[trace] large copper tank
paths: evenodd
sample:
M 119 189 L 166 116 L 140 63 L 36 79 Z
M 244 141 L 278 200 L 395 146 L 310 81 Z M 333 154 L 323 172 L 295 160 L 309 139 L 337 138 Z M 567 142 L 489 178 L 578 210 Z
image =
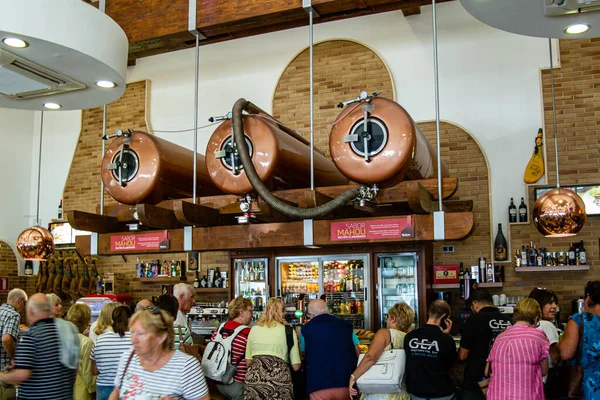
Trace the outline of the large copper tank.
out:
M 102 161 L 102 178 L 107 192 L 118 202 L 132 205 L 140 203 L 156 204 L 166 199 L 183 198 L 193 197 L 193 151 L 168 141 L 143 132 L 132 132 L 131 138 L 119 137 L 114 139 L 108 147 Z M 197 172 L 196 179 L 198 196 L 221 194 L 212 182 L 206 170 L 204 156 L 197 153 Z M 126 143 L 123 162 L 127 166 L 116 170 L 109 170 L 109 164 L 114 163 L 120 159 L 121 148 L 124 138 Z M 119 174 L 122 176 L 123 187 L 119 181 Z
M 279 190 L 310 187 L 310 148 L 306 141 L 300 137 L 294 136 L 280 129 L 281 125 L 266 114 L 258 114 L 243 116 L 244 132 L 253 163 L 262 181 L 272 190 Z M 232 153 L 232 121 L 228 120 L 222 123 L 215 131 L 209 140 L 206 151 L 206 168 L 215 185 L 223 191 L 232 194 L 246 194 L 254 191 L 243 169 L 239 157 Z M 342 185 L 347 184 L 348 180 L 338 171 L 333 163 L 319 152 L 314 151 L 314 178 L 316 187 Z
M 437 176 L 437 161 L 436 152 L 407 112 L 399 105 L 393 101 L 382 97 L 376 97 L 368 101 L 349 105 L 338 117 L 331 130 L 329 143 L 331 156 L 338 169 L 346 176 L 353 181 L 364 184 L 376 183 L 383 187 L 393 185 L 405 179 L 423 179 Z M 365 158 L 364 143 L 364 106 L 367 106 L 367 146 L 368 162 Z M 442 177 L 450 176 L 447 169 L 442 161 Z

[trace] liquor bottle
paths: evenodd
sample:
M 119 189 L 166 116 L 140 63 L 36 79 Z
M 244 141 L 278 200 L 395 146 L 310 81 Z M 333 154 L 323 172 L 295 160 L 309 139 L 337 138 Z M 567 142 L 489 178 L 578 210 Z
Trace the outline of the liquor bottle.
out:
M 510 204 L 508 208 L 509 216 L 509 221 L 510 223 L 517 222 L 517 209 L 515 205 L 514 204 L 513 198 L 510 199 Z
M 355 268 L 354 271 L 354 281 L 353 288 L 355 292 L 358 292 L 362 290 L 362 286 L 360 284 L 360 280 L 359 273 L 357 268 Z
M 136 258 L 135 271 L 135 278 L 140 277 L 140 270 L 139 257 Z
M 461 261 L 459 269 L 459 278 L 460 294 L 460 298 L 464 300 L 466 300 L 464 296 L 465 290 L 465 276 L 463 267 L 463 263 Z
M 515 252 L 514 259 L 514 263 L 515 267 L 520 267 L 521 265 L 521 255 L 519 251 L 520 250 L 516 250 Z
M 261 262 L 259 269 L 259 280 L 261 281 L 265 281 L 265 269 L 263 264 Z
M 31 260 L 27 260 L 25 263 L 25 267 L 24 272 L 25 275 L 33 275 L 33 264 Z
M 207 278 L 206 276 L 207 275 L 203 276 L 200 282 L 200 287 L 203 288 L 207 288 Z
M 464 290 L 462 294 L 462 298 L 466 300 L 470 297 L 471 285 L 471 277 L 469 272 L 467 268 L 466 274 L 465 272 L 464 286 Z
M 195 288 L 199 288 L 200 286 L 200 281 L 198 273 L 198 270 L 196 270 L 195 273 L 195 278 L 193 282 L 193 287 Z
M 249 277 L 249 281 L 255 281 L 256 276 L 254 267 L 252 265 L 250 268 Z
M 507 261 L 507 242 L 502 232 L 502 226 L 500 222 L 498 225 L 498 232 L 495 241 L 495 261 Z
M 146 277 L 146 267 L 144 263 L 142 262 L 140 265 L 140 272 L 139 277 L 142 278 Z
M 164 263 L 160 264 L 160 276 L 168 276 L 166 268 L 167 266 L 167 262 L 163 260 L 163 262 Z
M 360 265 L 359 268 L 359 285 L 361 291 L 365 286 L 364 285 L 364 270 L 362 265 Z
M 57 218 L 60 220 L 62 220 L 63 216 L 63 210 L 62 203 L 62 199 L 61 199 L 58 207 Z
M 178 260 L 175 265 L 176 265 L 177 270 L 176 271 L 176 275 L 177 277 L 181 277 L 184 273 L 183 269 L 182 268 L 182 261 Z
M 217 266 L 215 273 L 213 284 L 213 287 L 217 288 L 221 288 L 222 282 L 222 280 L 219 269 Z
M 575 253 L 576 265 L 580 265 L 580 257 L 581 245 L 582 244 L 578 243 L 577 244 L 575 247 Z
M 524 201 L 524 200 L 523 196 L 521 199 L 521 203 L 518 210 L 519 216 L 519 222 L 527 222 L 528 217 L 527 212 L 527 207 Z
M 568 252 L 568 265 L 576 265 L 575 250 L 574 245 L 573 247 L 573 242 L 570 242 L 570 246 Z
M 536 264 L 537 252 L 536 245 L 531 242 L 531 244 L 529 252 L 529 260 L 528 265 L 531 266 L 535 266 Z
M 587 261 L 586 249 L 585 251 L 585 249 L 583 239 L 581 242 L 580 250 L 579 261 L 580 265 L 586 265 Z
M 528 264 L 528 260 L 527 251 L 525 247 L 525 245 L 523 245 L 521 251 L 521 266 L 527 266 Z
M 346 290 L 346 282 L 344 277 L 343 276 L 340 280 L 340 292 L 345 292 Z

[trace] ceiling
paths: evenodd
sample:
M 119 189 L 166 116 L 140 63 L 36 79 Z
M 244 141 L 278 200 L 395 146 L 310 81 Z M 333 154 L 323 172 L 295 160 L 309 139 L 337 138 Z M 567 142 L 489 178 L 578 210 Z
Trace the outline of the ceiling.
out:
M 161 1 L 157 0 L 111 0 L 106 2 L 106 13 L 117 22 L 125 32 L 129 41 L 129 65 L 135 64 L 137 58 L 188 48 L 195 47 L 195 38 L 188 30 L 188 0 Z M 308 15 L 302 6 L 303 0 L 273 0 L 267 1 L 245 0 L 197 0 L 197 30 L 207 38 L 200 41 L 200 45 L 208 44 L 308 25 Z M 420 6 L 432 4 L 430 0 L 314 0 L 311 5 L 319 17 L 314 16 L 314 24 L 401 9 L 405 16 L 420 14 Z M 99 2 L 90 0 L 81 0 L 96 6 Z M 438 3 L 450 0 L 437 0 Z

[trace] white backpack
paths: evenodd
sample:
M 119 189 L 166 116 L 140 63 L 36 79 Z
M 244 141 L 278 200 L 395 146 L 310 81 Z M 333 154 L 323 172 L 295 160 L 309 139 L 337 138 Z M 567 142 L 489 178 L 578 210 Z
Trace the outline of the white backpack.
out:
M 240 360 L 237 361 L 236 365 L 232 365 L 232 344 L 235 337 L 244 329 L 248 326 L 241 325 L 235 329 L 233 333 L 224 339 L 221 332 L 224 327 L 225 323 L 222 323 L 218 329 L 215 338 L 207 344 L 202 357 L 201 365 L 203 369 L 204 375 L 208 378 L 224 384 L 229 384 L 233 382 L 233 377 L 237 368 L 237 364 Z

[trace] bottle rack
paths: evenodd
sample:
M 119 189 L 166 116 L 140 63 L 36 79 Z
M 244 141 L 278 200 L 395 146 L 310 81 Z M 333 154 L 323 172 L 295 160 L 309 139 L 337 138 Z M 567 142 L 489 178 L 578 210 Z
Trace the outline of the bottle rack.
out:
M 590 270 L 590 265 L 561 265 L 559 266 L 535 266 L 515 267 L 515 272 L 560 272 L 579 271 Z

